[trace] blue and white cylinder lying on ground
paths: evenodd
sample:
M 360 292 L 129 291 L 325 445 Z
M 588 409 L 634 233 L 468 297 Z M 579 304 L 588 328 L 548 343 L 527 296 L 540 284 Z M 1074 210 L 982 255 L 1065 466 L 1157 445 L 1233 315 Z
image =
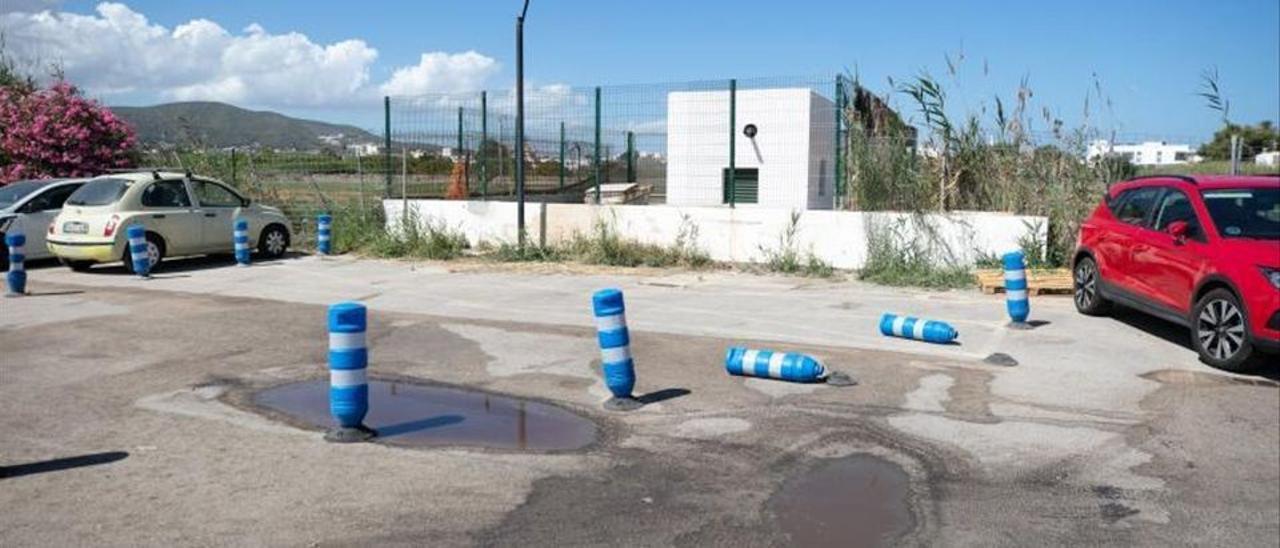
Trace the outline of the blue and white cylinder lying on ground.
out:
M 142 225 L 136 224 L 131 224 L 126 230 L 129 245 L 131 262 L 135 274 L 142 278 L 147 278 L 150 274 L 150 259 L 148 251 L 148 247 L 145 235 L 146 231 Z
M 248 232 L 248 222 L 244 219 L 236 219 L 234 223 L 233 234 L 234 252 L 236 261 L 239 266 L 250 266 L 251 259 Z
M 615 397 L 621 399 L 631 399 L 635 383 L 634 363 L 631 355 L 629 335 L 625 317 L 625 308 L 622 291 L 610 288 L 597 291 L 593 296 L 593 310 L 598 342 L 600 347 L 605 384 Z
M 1005 254 L 1002 258 L 1005 284 L 1007 311 L 1012 321 L 1017 324 L 1025 323 L 1029 315 L 1028 287 L 1027 282 L 1025 259 L 1024 254 L 1020 251 L 1014 251 Z
M 886 336 L 894 336 L 925 341 L 935 343 L 949 343 L 958 337 L 958 332 L 951 326 L 944 322 L 886 313 L 882 317 L 879 328 L 882 334 Z
M 317 225 L 317 250 L 320 255 L 329 255 L 331 252 L 331 232 L 332 216 L 328 214 L 322 214 L 318 216 Z
M 330 305 L 328 312 L 330 387 L 329 394 L 330 412 L 339 427 L 336 431 L 331 431 L 328 437 L 337 441 L 358 441 L 367 437 L 372 432 L 362 424 L 368 410 L 368 398 L 367 369 L 368 357 L 366 337 L 367 325 L 367 308 L 360 303 L 348 301 Z
M 25 250 L 26 236 L 21 233 L 7 233 L 4 239 L 4 243 L 7 248 L 9 266 L 6 275 L 7 292 L 5 296 L 21 296 L 25 294 L 26 288 L 27 274 L 25 270 Z
M 824 381 L 828 371 L 819 360 L 808 355 L 797 353 L 785 353 L 768 350 L 748 349 L 744 347 L 731 347 L 726 351 L 725 360 L 726 371 L 731 375 L 767 378 L 806 383 L 819 382 Z

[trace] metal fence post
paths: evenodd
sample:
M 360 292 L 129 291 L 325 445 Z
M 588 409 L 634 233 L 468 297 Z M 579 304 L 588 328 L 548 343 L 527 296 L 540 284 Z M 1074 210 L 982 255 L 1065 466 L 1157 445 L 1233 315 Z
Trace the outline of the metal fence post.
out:
M 384 197 L 389 198 L 391 194 L 392 181 L 391 146 L 391 125 L 390 102 L 389 96 L 384 96 L 384 159 L 385 181 Z
M 601 88 L 597 86 L 595 89 L 594 138 L 594 174 L 595 202 L 598 206 L 601 202 L 601 161 L 600 157 L 601 139 Z
M 485 158 L 483 151 L 487 140 L 487 92 L 481 90 L 481 139 L 477 154 L 477 160 L 480 164 L 480 182 L 482 198 L 487 198 L 487 168 Z
M 565 163 L 565 154 L 566 150 L 565 145 L 565 125 L 563 121 L 560 124 L 559 158 L 559 189 L 563 190 L 565 183 L 565 174 L 566 170 Z
M 730 128 L 729 137 L 729 158 L 728 181 L 729 203 L 731 208 L 736 207 L 736 98 L 736 79 L 731 79 L 729 83 L 729 124 Z
M 634 132 L 628 131 L 626 135 L 627 137 L 627 182 L 632 183 L 636 182 L 635 163 L 634 136 Z
M 464 173 L 465 183 L 469 188 L 469 166 L 465 166 L 466 156 L 464 153 L 464 138 L 463 134 L 464 128 L 463 121 L 464 109 L 460 105 L 457 112 L 457 148 L 455 152 L 455 157 L 462 159 L 464 163 Z
M 236 159 L 237 161 L 236 152 L 236 148 L 232 147 L 230 152 L 231 172 L 231 180 L 230 182 L 232 186 L 237 186 L 236 167 Z
M 845 190 L 844 186 L 841 138 L 841 124 L 844 105 L 844 92 L 842 75 L 837 74 L 835 81 L 835 105 L 834 128 L 834 151 L 833 192 L 834 196 L 833 209 L 842 209 L 842 197 Z

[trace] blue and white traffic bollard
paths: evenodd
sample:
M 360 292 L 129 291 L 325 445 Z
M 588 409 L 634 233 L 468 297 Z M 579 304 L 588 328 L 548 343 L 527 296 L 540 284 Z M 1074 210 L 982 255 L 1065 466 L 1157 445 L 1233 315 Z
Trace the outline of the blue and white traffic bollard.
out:
M 332 216 L 328 214 L 322 214 L 318 216 L 317 225 L 317 250 L 320 255 L 329 255 L 331 252 L 331 232 Z
M 799 353 L 785 353 L 768 350 L 748 349 L 744 347 L 730 347 L 725 354 L 725 368 L 730 375 L 769 378 L 804 383 L 823 382 L 829 372 L 820 361 L 808 355 Z
M 626 411 L 641 407 L 642 403 L 632 395 L 635 383 L 634 361 L 631 356 L 629 334 L 625 317 L 625 308 L 622 291 L 610 288 L 597 291 L 593 296 L 593 310 L 599 345 L 601 349 L 602 365 L 605 383 L 614 396 L 604 404 L 606 409 Z
M 236 219 L 234 223 L 233 233 L 234 251 L 236 261 L 238 266 L 245 267 L 250 266 L 251 260 L 248 232 L 248 222 L 243 219 Z
M 879 325 L 881 333 L 886 336 L 894 336 L 942 344 L 950 343 L 958 336 L 958 332 L 950 325 L 944 322 L 917 318 L 886 313 L 882 317 Z
M 145 228 L 139 224 L 130 224 L 126 231 L 130 253 L 131 261 L 134 272 L 139 278 L 146 279 L 150 277 L 150 259 L 148 251 L 148 247 L 145 235 Z
M 8 233 L 3 240 L 7 248 L 9 267 L 6 276 L 7 288 L 6 297 L 17 297 L 25 295 L 27 276 L 25 269 L 25 250 L 26 236 L 21 233 Z
M 364 425 L 363 421 L 368 411 L 368 397 L 367 370 L 368 356 L 366 339 L 367 323 L 367 308 L 360 303 L 348 301 L 330 305 L 328 312 L 330 387 L 329 394 L 330 412 L 338 426 L 325 434 L 325 440 L 344 443 L 364 441 L 374 436 L 375 432 Z
M 1024 254 L 1020 251 L 1015 251 L 1004 254 L 1002 259 L 1004 274 L 1007 310 L 1011 320 L 1009 327 L 1023 329 L 1031 327 L 1027 322 L 1029 311 L 1028 289 L 1025 260 Z

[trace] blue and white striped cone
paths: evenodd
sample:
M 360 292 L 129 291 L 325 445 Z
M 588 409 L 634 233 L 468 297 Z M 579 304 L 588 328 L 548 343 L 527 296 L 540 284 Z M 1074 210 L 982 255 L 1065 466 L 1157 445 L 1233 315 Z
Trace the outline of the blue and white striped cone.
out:
M 245 267 L 250 266 L 251 260 L 248 232 L 248 222 L 243 219 L 237 219 L 234 224 L 233 233 L 234 252 L 236 261 L 238 266 Z
M 9 259 L 9 266 L 6 278 L 7 288 L 6 297 L 19 297 L 25 295 L 26 289 L 27 274 L 25 270 L 25 250 L 26 236 L 21 233 L 7 233 L 4 239 Z
M 594 315 L 605 383 L 614 397 L 605 403 L 605 409 L 626 411 L 638 408 L 642 405 L 632 394 L 635 383 L 634 363 L 630 350 L 629 332 L 626 325 L 624 301 L 622 291 L 610 288 L 597 291 L 592 298 Z
M 331 232 L 332 216 L 328 214 L 320 214 L 317 220 L 317 252 L 321 255 L 329 255 L 331 252 Z
M 1002 258 L 1004 274 L 1007 310 L 1011 320 L 1010 327 L 1019 328 L 1026 328 L 1030 327 L 1026 322 L 1029 315 L 1029 305 L 1025 259 L 1024 254 L 1020 251 L 1014 251 L 1005 254 Z
M 331 305 L 328 312 L 330 386 L 329 396 L 331 413 L 338 426 L 325 434 L 326 440 L 342 443 L 364 441 L 374 436 L 375 432 L 364 425 L 363 421 L 368 411 L 368 399 L 367 368 L 368 356 L 366 339 L 367 321 L 366 307 L 360 303 L 347 301 Z
M 886 313 L 882 317 L 879 327 L 882 334 L 886 336 L 894 336 L 942 344 L 949 343 L 958 337 L 958 332 L 950 325 L 944 322 L 917 318 Z
M 730 347 L 725 354 L 725 369 L 730 375 L 767 378 L 804 383 L 823 382 L 826 378 L 828 371 L 819 360 L 805 354 L 797 353 L 785 353 L 766 350 L 748 349 L 744 347 Z
M 126 231 L 130 253 L 131 261 L 135 274 L 141 279 L 148 279 L 150 276 L 150 260 L 148 252 L 148 247 L 145 235 L 146 231 L 142 225 L 138 224 L 130 224 Z

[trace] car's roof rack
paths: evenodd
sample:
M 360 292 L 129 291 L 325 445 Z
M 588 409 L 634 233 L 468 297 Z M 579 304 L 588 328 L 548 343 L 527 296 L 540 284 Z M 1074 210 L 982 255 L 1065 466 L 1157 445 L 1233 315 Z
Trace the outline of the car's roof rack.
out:
M 105 170 L 109 173 L 139 173 L 150 172 L 155 180 L 161 179 L 159 172 L 165 172 L 184 173 L 187 178 L 192 178 L 192 172 L 190 169 L 181 167 L 170 167 L 161 166 L 157 167 L 116 168 Z
M 1191 184 L 1198 184 L 1198 181 L 1192 176 L 1180 174 L 1151 174 L 1145 175 L 1136 176 L 1126 179 L 1125 182 L 1147 179 L 1158 178 L 1169 178 L 1178 179 Z
M 186 168 L 180 167 L 158 166 L 141 166 L 143 167 L 127 168 L 115 168 L 107 169 L 106 172 L 111 173 L 130 173 L 153 172 L 163 171 L 172 172 L 182 172 L 186 171 Z

